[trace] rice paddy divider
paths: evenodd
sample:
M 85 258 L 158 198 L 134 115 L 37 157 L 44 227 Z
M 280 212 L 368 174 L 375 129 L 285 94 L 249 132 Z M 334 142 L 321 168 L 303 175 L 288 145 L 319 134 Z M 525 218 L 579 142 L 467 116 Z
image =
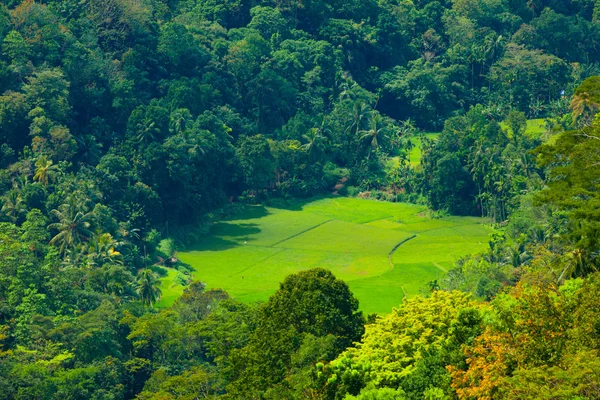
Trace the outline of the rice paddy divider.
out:
M 390 265 L 390 270 L 389 268 L 388 272 L 394 269 L 394 263 L 392 262 L 392 258 L 394 254 L 401 245 L 417 237 L 417 236 L 418 235 L 414 234 L 413 235 L 405 239 L 400 242 L 389 252 L 388 257 L 388 261 Z
M 320 223 L 316 225 L 299 232 L 293 235 L 268 246 L 269 247 L 274 247 L 286 241 L 290 240 L 303 234 L 319 227 L 334 220 L 335 219 L 330 219 L 328 220 Z

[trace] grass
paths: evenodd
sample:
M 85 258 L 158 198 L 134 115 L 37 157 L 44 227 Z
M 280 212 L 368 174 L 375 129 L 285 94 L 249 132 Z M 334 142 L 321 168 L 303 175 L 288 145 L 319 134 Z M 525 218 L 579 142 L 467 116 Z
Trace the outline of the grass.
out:
M 410 164 L 413 168 L 418 166 L 421 164 L 422 154 L 422 138 L 423 136 L 431 140 L 435 140 L 441 133 L 423 133 L 422 135 L 416 136 L 410 138 L 413 146 L 408 156 L 409 161 L 410 159 Z M 395 157 L 391 157 L 389 160 L 388 168 L 397 168 L 401 159 L 397 156 Z
M 546 132 L 546 123 L 544 118 L 540 118 L 538 119 L 531 119 L 527 120 L 527 124 L 525 134 L 530 137 L 536 139 L 542 137 Z M 501 122 L 500 125 L 503 130 L 508 130 L 510 135 L 511 133 L 506 122 Z
M 414 167 L 420 165 L 422 156 L 422 143 L 421 136 L 417 136 L 411 139 L 413 146 L 409 155 L 410 164 Z M 435 140 L 439 135 L 439 133 L 425 133 L 421 135 L 431 140 Z
M 179 284 L 175 279 L 176 276 L 179 272 L 176 270 L 171 268 L 167 268 L 168 272 L 166 276 L 161 279 L 161 284 L 160 288 L 162 292 L 161 300 L 158 305 L 170 305 L 183 293 L 184 287 Z
M 411 297 L 426 290 L 428 282 L 439 278 L 455 259 L 464 255 L 482 250 L 486 247 L 489 229 L 481 225 L 479 219 L 466 217 L 449 217 L 441 219 L 430 219 L 427 207 L 409 204 L 388 203 L 350 198 L 330 197 L 299 204 L 291 209 L 281 209 L 259 206 L 248 206 L 243 215 L 214 225 L 209 236 L 189 251 L 178 253 L 178 258 L 194 268 L 194 278 L 205 282 L 209 288 L 223 288 L 236 298 L 244 302 L 263 301 L 276 291 L 280 283 L 287 275 L 318 266 L 331 270 L 337 277 L 346 281 L 359 300 L 363 312 L 384 314 L 400 304 L 405 295 Z M 163 281 L 163 297 L 158 306 L 168 306 L 180 295 L 183 288 L 176 283 L 170 273 Z
M 538 138 L 542 136 L 542 135 L 546 133 L 546 124 L 545 119 L 539 118 L 541 119 L 531 119 L 527 121 L 527 125 L 525 133 L 531 137 Z

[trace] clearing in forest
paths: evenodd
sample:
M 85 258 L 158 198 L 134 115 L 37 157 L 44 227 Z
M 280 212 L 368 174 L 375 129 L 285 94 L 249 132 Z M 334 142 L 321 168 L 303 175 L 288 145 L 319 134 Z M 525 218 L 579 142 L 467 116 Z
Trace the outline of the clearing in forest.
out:
M 407 158 L 410 164 L 413 168 L 417 168 L 421 165 L 422 153 L 422 139 L 425 138 L 435 141 L 440 135 L 440 133 L 430 132 L 417 134 L 409 138 L 412 144 L 411 151 L 407 154 Z M 545 119 L 528 119 L 525 134 L 532 138 L 543 138 L 547 131 L 546 123 Z M 400 157 L 396 156 L 390 158 L 389 168 L 398 166 L 400 161 Z M 509 129 L 507 124 L 504 122 L 500 123 L 501 128 L 505 130 Z
M 194 279 L 204 281 L 209 288 L 222 288 L 239 300 L 247 302 L 265 300 L 276 291 L 285 276 L 303 270 L 316 267 L 329 268 L 337 277 L 346 281 L 359 300 L 363 312 L 384 314 L 400 304 L 404 296 L 413 296 L 427 289 L 428 282 L 437 279 L 458 257 L 483 250 L 487 245 L 490 229 L 482 225 L 479 218 L 461 217 L 431 218 L 426 207 L 412 204 L 383 202 L 341 197 L 334 197 L 299 203 L 297 207 L 285 209 L 249 205 L 246 211 L 234 219 L 218 222 L 211 228 L 211 234 L 191 251 L 177 253 L 179 259 L 194 268 Z M 163 299 L 158 306 L 168 306 L 184 289 L 168 277 L 163 282 Z
M 412 146 L 410 150 L 406 156 L 408 161 L 413 168 L 417 168 L 421 164 L 422 154 L 422 139 L 425 138 L 435 141 L 439 137 L 440 133 L 435 133 L 432 132 L 428 133 L 424 133 L 410 137 L 410 139 Z M 390 158 L 389 157 L 388 168 L 397 168 L 400 164 L 400 156 L 395 156 Z

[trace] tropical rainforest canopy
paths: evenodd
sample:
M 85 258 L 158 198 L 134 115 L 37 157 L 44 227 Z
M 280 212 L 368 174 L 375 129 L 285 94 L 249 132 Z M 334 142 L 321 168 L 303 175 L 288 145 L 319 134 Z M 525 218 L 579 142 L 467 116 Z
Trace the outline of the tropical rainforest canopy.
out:
M 591 0 L 50 0 L 2 0 L 0 14 L 0 399 L 363 399 L 600 399 L 600 142 L 600 2 Z M 208 289 L 177 260 L 174 250 L 195 243 L 216 220 L 232 215 L 246 204 L 287 202 L 329 193 L 341 181 L 339 194 L 427 204 L 437 215 L 475 215 L 496 228 L 486 252 L 462 258 L 422 296 L 408 299 L 385 315 L 363 315 L 348 285 L 323 268 L 290 275 L 267 302 L 246 305 L 219 289 Z M 156 309 L 165 267 L 177 268 L 186 290 L 171 308 Z M 419 138 L 422 159 L 417 166 L 408 156 Z M 531 120 L 543 121 L 538 135 L 528 129 Z M 441 132 L 435 141 L 422 132 Z

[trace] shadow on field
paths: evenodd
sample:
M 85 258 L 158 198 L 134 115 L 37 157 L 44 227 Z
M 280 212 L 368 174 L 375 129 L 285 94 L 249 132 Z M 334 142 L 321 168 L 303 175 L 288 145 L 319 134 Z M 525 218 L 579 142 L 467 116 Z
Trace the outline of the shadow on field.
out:
M 305 205 L 322 199 L 332 198 L 336 196 L 317 196 L 313 197 L 304 199 L 295 199 L 291 200 L 281 199 L 273 199 L 267 202 L 266 206 L 277 209 L 285 210 L 290 211 L 302 211 Z
M 259 229 L 257 224 L 253 223 L 241 223 L 221 222 L 217 222 L 211 227 L 210 231 L 211 235 L 215 236 L 226 237 L 238 238 L 251 235 L 260 233 L 261 230 Z
M 188 251 L 204 251 L 209 250 L 214 251 L 219 250 L 219 251 L 228 249 L 239 246 L 242 243 L 246 243 L 255 240 L 251 236 L 261 232 L 257 224 L 251 223 L 241 223 L 217 222 L 210 228 L 210 233 L 197 243 L 188 247 Z
M 234 214 L 222 219 L 222 221 L 242 220 L 251 219 L 256 219 L 264 217 L 270 214 L 266 207 L 263 205 L 248 205 L 243 207 L 240 211 Z

